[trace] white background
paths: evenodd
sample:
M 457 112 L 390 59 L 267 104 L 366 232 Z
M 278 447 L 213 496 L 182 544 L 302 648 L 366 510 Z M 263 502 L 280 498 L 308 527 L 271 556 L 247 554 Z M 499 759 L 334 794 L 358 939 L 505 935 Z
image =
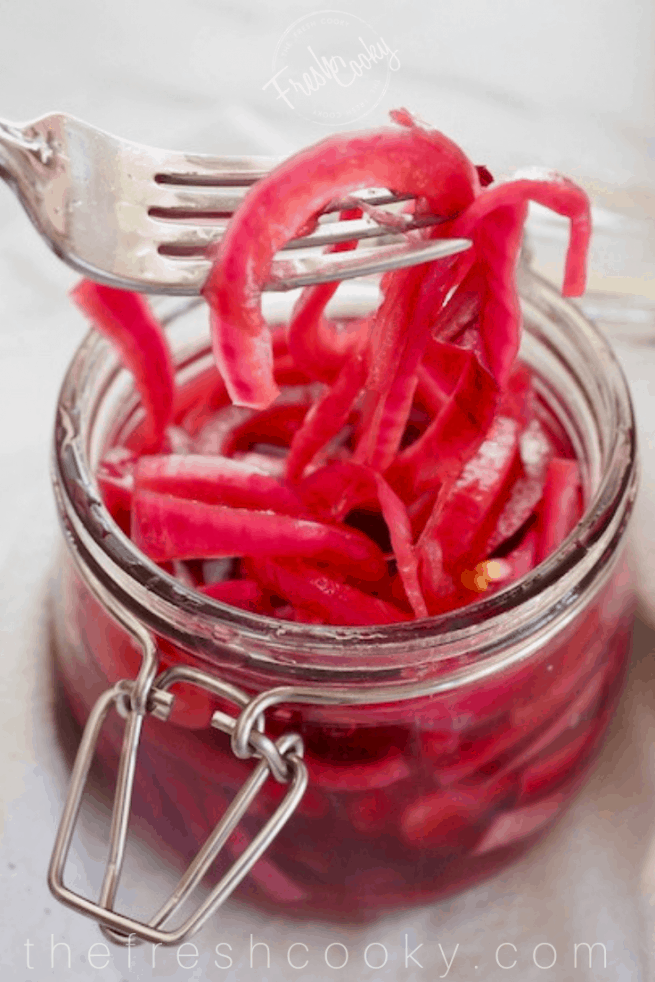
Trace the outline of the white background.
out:
M 104 971 L 92 970 L 86 952 L 101 937 L 93 924 L 58 906 L 46 892 L 45 871 L 66 781 L 70 732 L 56 714 L 59 705 L 52 681 L 47 599 L 58 535 L 47 473 L 51 423 L 59 382 L 85 327 L 65 296 L 76 277 L 43 246 L 9 190 L 0 187 L 0 628 L 2 635 L 0 802 L 0 959 L 7 982 L 224 978 L 236 982 L 290 979 L 434 980 L 446 971 L 438 943 L 449 957 L 460 944 L 448 978 L 459 980 L 606 979 L 635 982 L 654 978 L 655 864 L 653 624 L 655 469 L 655 342 L 652 233 L 655 137 L 655 7 L 640 0 L 454 0 L 390 2 L 335 0 L 334 7 L 362 16 L 397 52 L 402 67 L 393 75 L 384 103 L 363 122 L 371 127 L 384 121 L 387 109 L 404 104 L 462 143 L 470 154 L 499 173 L 529 162 L 560 167 L 583 181 L 603 208 L 619 209 L 620 221 L 603 212 L 592 264 L 592 287 L 616 293 L 631 313 L 604 315 L 630 380 L 640 426 L 644 484 L 633 527 L 640 610 L 631 680 L 600 762 L 579 800 L 549 840 L 511 871 L 445 904 L 388 919 L 366 930 L 287 922 L 230 904 L 198 938 L 198 968 L 178 968 L 173 952 L 162 955 L 154 972 L 144 951 L 134 952 L 132 968 L 118 948 Z M 0 115 L 22 122 L 56 108 L 143 143 L 212 152 L 284 153 L 325 135 L 325 128 L 304 122 L 261 88 L 268 81 L 276 42 L 294 20 L 322 4 L 226 0 L 77 2 L 73 0 L 0 0 Z M 136 901 L 172 882 L 166 865 L 153 854 L 128 870 L 129 887 Z M 559 227 L 536 215 L 535 234 L 541 267 L 555 275 Z M 91 815 L 76 864 L 95 880 L 103 815 Z M 605 943 L 609 969 L 572 969 L 573 943 Z M 325 946 L 338 940 L 350 949 L 350 964 L 341 971 L 330 970 L 322 957 Z M 271 945 L 271 969 L 249 967 L 249 934 Z M 308 944 L 310 965 L 300 973 L 286 966 L 286 949 L 294 940 Z M 389 949 L 389 963 L 378 972 L 364 966 L 363 949 L 376 940 Z M 543 941 L 556 946 L 556 967 L 544 972 L 532 963 L 532 950 Z M 222 940 L 233 944 L 236 967 L 228 973 L 214 966 L 213 947 Z M 517 945 L 517 967 L 505 972 L 494 964 L 494 951 L 503 941 Z M 412 949 L 421 942 L 420 967 L 404 967 L 404 933 Z M 50 935 L 72 948 L 70 971 L 62 948 L 50 968 Z M 33 971 L 26 967 L 24 943 L 30 939 Z

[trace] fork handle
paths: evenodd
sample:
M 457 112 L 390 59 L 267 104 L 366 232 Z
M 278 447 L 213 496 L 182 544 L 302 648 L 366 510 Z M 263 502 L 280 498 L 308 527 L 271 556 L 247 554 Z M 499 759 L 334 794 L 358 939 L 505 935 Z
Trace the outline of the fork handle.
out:
M 4 120 L 0 120 L 0 176 L 10 183 L 14 182 L 18 179 L 16 155 L 20 149 L 19 137 L 20 131 L 12 124 Z
M 25 179 L 25 163 L 26 159 L 31 163 L 35 157 L 43 164 L 48 164 L 52 158 L 54 152 L 43 136 L 39 134 L 31 135 L 29 124 L 23 128 L 7 120 L 0 119 L 0 176 L 12 183 L 21 181 Z

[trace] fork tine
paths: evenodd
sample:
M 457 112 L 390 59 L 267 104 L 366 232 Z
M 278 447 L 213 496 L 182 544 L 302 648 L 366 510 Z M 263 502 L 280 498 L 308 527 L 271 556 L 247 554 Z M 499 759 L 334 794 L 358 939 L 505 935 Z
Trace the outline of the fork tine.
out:
M 231 187 L 240 187 L 251 184 L 267 175 L 283 159 L 278 157 L 244 157 L 236 156 L 214 157 L 209 155 L 156 151 L 156 157 L 153 161 L 153 176 L 156 183 L 172 186 Z
M 239 187 L 212 188 L 204 186 L 184 187 L 155 183 L 143 189 L 143 202 L 148 208 L 149 212 L 160 212 L 205 213 L 229 216 L 239 207 L 249 189 L 249 186 Z
M 343 242 L 401 235 L 409 231 L 438 224 L 444 220 L 437 216 L 426 215 L 417 220 L 408 220 L 404 228 L 388 229 L 368 219 L 332 222 L 321 225 L 311 234 L 291 240 L 283 247 L 284 251 L 332 246 Z M 168 220 L 165 214 L 150 215 L 150 229 L 159 249 L 168 255 L 204 252 L 209 245 L 219 241 L 223 236 L 229 223 L 229 219 L 218 219 L 209 224 L 192 224 L 180 221 Z
M 344 259 L 344 254 L 313 256 L 300 259 L 275 261 L 272 265 L 270 278 L 264 289 L 268 291 L 284 291 L 315 284 L 332 282 L 404 268 L 444 258 L 466 250 L 472 246 L 472 241 L 465 239 L 428 240 L 420 244 L 406 243 L 353 252 Z
M 152 238 L 154 247 L 171 255 L 177 249 L 187 252 L 191 251 L 202 252 L 214 243 L 220 241 L 228 225 L 228 219 L 221 219 L 206 225 L 161 220 L 151 217 L 148 223 L 148 230 Z
M 200 224 L 171 220 L 167 220 L 165 215 L 150 215 L 149 231 L 156 246 L 160 252 L 171 255 L 179 255 L 204 252 L 209 246 L 221 240 L 229 224 L 229 219 L 217 219 L 211 223 Z M 283 250 L 308 249 L 330 245 L 355 239 L 377 238 L 388 232 L 373 223 L 361 221 L 336 222 L 319 228 L 315 233 L 289 241 Z
M 244 181 L 241 186 L 175 185 L 170 183 L 154 182 L 144 189 L 143 203 L 148 206 L 150 211 L 168 210 L 186 213 L 191 212 L 230 215 L 238 208 L 251 186 Z M 352 206 L 356 199 L 378 207 L 393 205 L 412 199 L 410 195 L 397 195 L 385 190 L 363 190 L 355 193 L 349 199 L 330 203 L 324 210 L 324 214 L 331 214 Z
M 291 240 L 284 246 L 284 250 L 299 249 L 309 247 L 331 246 L 342 242 L 390 236 L 398 236 L 417 229 L 437 225 L 445 221 L 441 217 L 432 215 L 425 215 L 416 220 L 408 219 L 402 228 L 389 228 L 375 222 L 371 219 L 354 220 L 339 222 L 332 222 L 321 225 L 312 233 L 306 236 Z

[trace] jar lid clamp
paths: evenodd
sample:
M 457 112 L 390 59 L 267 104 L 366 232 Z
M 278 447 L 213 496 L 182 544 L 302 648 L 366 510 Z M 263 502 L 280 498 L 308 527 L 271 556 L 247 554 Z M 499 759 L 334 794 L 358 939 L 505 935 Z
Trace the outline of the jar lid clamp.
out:
M 196 932 L 236 888 L 294 812 L 307 787 L 307 770 L 303 760 L 303 741 L 297 733 L 286 733 L 274 741 L 265 734 L 263 712 L 246 713 L 253 700 L 237 687 L 188 665 L 175 665 L 156 676 L 156 648 L 150 635 L 140 626 L 130 625 L 145 654 L 137 680 L 121 680 L 101 695 L 89 716 L 72 772 L 68 796 L 53 851 L 47 881 L 56 899 L 98 921 L 108 940 L 129 945 L 132 937 L 167 945 L 179 944 Z M 238 717 L 218 709 L 212 716 L 211 726 L 229 735 L 241 758 L 254 757 L 260 760 L 179 881 L 173 893 L 147 924 L 115 911 L 114 903 L 123 863 L 140 736 L 145 715 L 151 713 L 164 721 L 169 715 L 173 698 L 169 688 L 180 680 L 197 686 L 239 707 Z M 88 775 L 104 721 L 113 707 L 126 719 L 112 813 L 107 864 L 97 904 L 65 887 L 64 873 Z M 193 915 L 175 930 L 164 930 L 162 925 L 177 913 L 209 868 L 270 775 L 290 786 L 282 802 Z

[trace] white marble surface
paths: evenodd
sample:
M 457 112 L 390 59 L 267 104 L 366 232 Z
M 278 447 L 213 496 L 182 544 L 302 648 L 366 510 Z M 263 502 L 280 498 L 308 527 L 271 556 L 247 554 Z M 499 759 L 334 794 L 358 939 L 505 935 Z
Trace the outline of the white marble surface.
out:
M 633 0 L 552 0 L 547 4 L 494 0 L 382 2 L 339 0 L 340 8 L 363 18 L 396 49 L 401 63 L 380 106 L 363 123 L 381 123 L 388 108 L 404 103 L 463 143 L 470 153 L 500 173 L 529 162 L 563 167 L 593 188 L 602 207 L 620 208 L 623 218 L 598 235 L 592 269 L 593 288 L 640 297 L 630 315 L 605 313 L 631 384 L 640 428 L 644 481 L 633 527 L 640 612 L 630 681 L 598 767 L 573 808 L 549 840 L 513 869 L 445 904 L 388 919 L 367 929 L 291 923 L 230 904 L 197 938 L 198 963 L 161 950 L 154 970 L 146 948 L 128 955 L 115 948 L 107 968 L 92 969 L 87 952 L 101 937 L 93 924 L 54 903 L 45 886 L 45 871 L 66 783 L 70 735 L 57 719 L 57 699 L 51 678 L 47 596 L 58 535 L 48 479 L 49 433 L 59 382 L 85 327 L 65 297 L 76 276 L 46 251 L 8 189 L 0 189 L 0 628 L 2 635 L 0 802 L 0 962 L 7 982 L 228 979 L 233 982 L 309 979 L 432 980 L 446 975 L 446 958 L 460 945 L 446 977 L 457 980 L 607 979 L 642 982 L 655 977 L 653 942 L 655 890 L 655 690 L 651 660 L 655 643 L 655 342 L 652 234 L 655 136 L 655 7 Z M 142 142 L 209 151 L 284 152 L 323 136 L 325 129 L 305 122 L 263 92 L 278 39 L 294 19 L 322 8 L 320 3 L 193 0 L 183 5 L 166 0 L 0 3 L 0 113 L 21 121 L 58 108 Z M 128 868 L 128 888 L 136 900 L 167 887 L 172 875 L 157 857 L 143 856 Z M 97 882 L 97 834 L 104 818 L 100 809 L 89 817 L 74 859 L 80 881 Z M 586 941 L 607 946 L 608 968 L 573 968 L 573 944 Z M 539 262 L 552 273 L 559 228 L 537 220 Z M 334 941 L 348 946 L 351 961 L 341 972 L 327 967 L 323 950 Z M 365 966 L 364 950 L 372 941 L 386 944 L 390 960 L 380 971 Z M 250 935 L 271 945 L 271 969 L 247 960 Z M 308 967 L 296 972 L 286 963 L 286 950 L 294 940 L 308 945 Z M 547 942 L 558 950 L 556 967 L 543 971 L 532 962 L 535 946 Z M 504 941 L 516 945 L 517 966 L 507 971 L 495 965 L 494 952 Z M 228 972 L 215 965 L 214 945 L 232 943 L 235 965 Z M 404 934 L 411 948 L 422 944 L 416 963 L 404 964 Z M 61 946 L 50 963 L 50 939 L 70 945 L 71 967 Z M 548 965 L 549 948 L 536 953 Z

